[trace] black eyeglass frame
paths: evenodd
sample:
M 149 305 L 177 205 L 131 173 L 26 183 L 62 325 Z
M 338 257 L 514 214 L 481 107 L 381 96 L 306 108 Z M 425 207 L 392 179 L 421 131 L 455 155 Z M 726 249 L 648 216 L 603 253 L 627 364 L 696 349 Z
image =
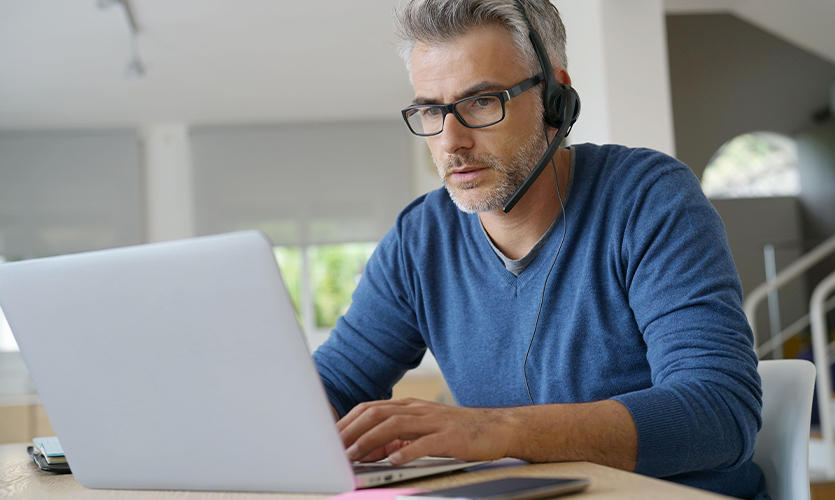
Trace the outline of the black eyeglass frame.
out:
M 401 111 L 403 117 L 410 131 L 415 135 L 422 137 L 428 137 L 437 135 L 443 132 L 443 126 L 447 114 L 452 113 L 461 124 L 468 128 L 474 129 L 488 127 L 496 124 L 502 121 L 506 117 L 505 103 L 537 85 L 545 80 L 542 75 L 537 75 L 527 79 L 512 87 L 503 91 L 497 92 L 479 94 L 463 98 L 448 104 L 420 104 L 407 107 Z M 491 123 L 479 125 L 473 125 L 467 124 L 457 111 L 456 106 L 462 102 L 485 97 L 495 97 L 499 98 L 502 108 L 502 113 L 501 118 Z M 409 122 L 409 112 L 413 110 L 427 109 L 434 108 L 442 110 L 441 130 L 431 133 L 419 133 L 414 130 Z

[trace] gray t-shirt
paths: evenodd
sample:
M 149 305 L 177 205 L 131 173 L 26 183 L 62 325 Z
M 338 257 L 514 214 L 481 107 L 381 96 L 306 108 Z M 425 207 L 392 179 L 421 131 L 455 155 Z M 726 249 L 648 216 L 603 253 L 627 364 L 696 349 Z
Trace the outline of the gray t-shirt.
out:
M 551 225 L 528 253 L 520 259 L 514 260 L 508 257 L 496 247 L 494 243 L 487 233 L 482 223 L 482 231 L 496 254 L 503 263 L 508 271 L 517 276 L 523 272 L 538 254 L 554 230 L 560 218 L 561 213 L 559 211 Z M 573 182 L 575 169 L 575 150 L 572 146 L 570 149 L 570 168 L 568 186 L 566 190 L 566 195 L 563 204 L 567 203 Z

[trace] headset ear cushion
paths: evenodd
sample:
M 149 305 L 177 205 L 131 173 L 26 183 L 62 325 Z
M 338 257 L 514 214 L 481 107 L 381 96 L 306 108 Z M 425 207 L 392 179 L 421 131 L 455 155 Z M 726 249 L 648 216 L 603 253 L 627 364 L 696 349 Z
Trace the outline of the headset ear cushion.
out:
M 545 112 L 546 118 L 546 123 L 550 126 L 558 129 L 562 127 L 566 120 L 570 120 L 569 124 L 573 124 L 579 115 L 579 97 L 575 90 L 570 86 L 566 85 L 560 85 L 550 93 L 547 99 L 547 103 Z M 571 116 L 568 116 L 569 110 L 571 108 Z
M 566 95 L 566 105 L 573 103 L 572 107 L 573 109 L 572 115 L 570 118 L 570 124 L 573 125 L 579 117 L 580 111 L 580 101 L 579 96 L 575 89 L 570 86 L 565 86 L 567 87 L 565 95 Z
M 577 119 L 578 111 L 577 105 L 575 103 L 572 116 L 568 116 L 569 104 L 578 102 L 577 93 L 574 89 L 567 85 L 559 85 L 549 93 L 546 101 L 545 112 L 545 121 L 548 125 L 557 129 L 561 128 L 566 120 L 570 119 L 572 124 Z
M 558 90 L 558 91 L 549 93 L 546 103 L 546 121 L 548 125 L 555 128 L 559 128 L 564 120 L 562 92 Z

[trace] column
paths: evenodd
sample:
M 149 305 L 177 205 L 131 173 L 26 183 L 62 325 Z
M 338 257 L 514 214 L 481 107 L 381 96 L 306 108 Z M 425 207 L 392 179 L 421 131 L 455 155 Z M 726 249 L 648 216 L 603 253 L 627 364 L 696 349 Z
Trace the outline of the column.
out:
M 567 32 L 568 71 L 581 98 L 582 108 L 581 115 L 569 138 L 570 142 L 616 143 L 634 147 L 648 147 L 673 155 L 675 151 L 667 50 L 664 4 L 662 0 L 585 0 L 581 2 L 570 0 L 551 0 L 560 10 Z
M 180 123 L 155 124 L 145 127 L 143 137 L 145 176 L 145 189 L 146 237 L 148 242 L 157 242 L 191 237 L 195 235 L 193 196 L 193 182 L 189 134 L 187 125 Z

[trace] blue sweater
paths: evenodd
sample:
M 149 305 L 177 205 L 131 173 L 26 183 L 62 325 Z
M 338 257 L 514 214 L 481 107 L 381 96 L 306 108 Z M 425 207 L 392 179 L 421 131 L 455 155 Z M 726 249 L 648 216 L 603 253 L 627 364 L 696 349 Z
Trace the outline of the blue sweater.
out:
M 584 144 L 574 146 L 575 166 L 573 185 L 566 201 L 567 235 L 545 293 L 539 324 L 527 364 L 528 381 L 535 403 L 575 403 L 614 399 L 626 405 L 636 422 L 639 440 L 637 472 L 743 498 L 765 497 L 763 472 L 750 460 L 760 424 L 761 392 L 750 328 L 741 309 L 741 289 L 722 223 L 688 166 L 656 151 Z M 538 256 L 518 277 L 507 271 L 483 233 L 477 216 L 459 211 L 442 188 L 421 197 L 405 208 L 375 251 L 354 294 L 352 306 L 314 356 L 331 403 L 342 416 L 361 401 L 390 398 L 392 385 L 419 363 L 427 347 L 433 353 L 458 404 L 477 408 L 530 405 L 522 370 L 547 272 L 564 232 L 561 220 Z

